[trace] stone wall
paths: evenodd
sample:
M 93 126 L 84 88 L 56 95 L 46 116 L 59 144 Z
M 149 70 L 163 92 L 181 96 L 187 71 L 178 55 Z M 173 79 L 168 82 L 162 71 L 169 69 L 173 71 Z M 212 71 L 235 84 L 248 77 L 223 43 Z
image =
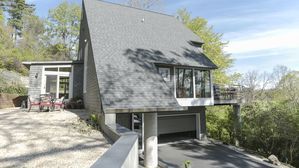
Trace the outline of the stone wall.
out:
M 0 93 L 0 109 L 4 108 L 19 107 L 21 106 L 22 101 L 27 99 L 27 96 L 21 96 L 14 94 L 6 94 Z

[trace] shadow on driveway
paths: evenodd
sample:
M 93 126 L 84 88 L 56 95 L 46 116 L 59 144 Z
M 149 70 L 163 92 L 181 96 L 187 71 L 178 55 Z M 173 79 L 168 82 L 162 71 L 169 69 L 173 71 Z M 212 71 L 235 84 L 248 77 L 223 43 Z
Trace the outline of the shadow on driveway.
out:
M 216 167 L 227 168 L 262 168 L 275 167 L 270 164 L 248 157 L 248 156 L 230 149 L 223 146 L 207 142 L 201 142 L 197 140 L 186 140 L 169 143 L 159 144 L 159 161 L 167 167 L 172 168 L 176 168 L 183 167 L 186 160 L 191 161 L 192 168 L 197 168 L 201 167 L 206 168 L 212 168 Z

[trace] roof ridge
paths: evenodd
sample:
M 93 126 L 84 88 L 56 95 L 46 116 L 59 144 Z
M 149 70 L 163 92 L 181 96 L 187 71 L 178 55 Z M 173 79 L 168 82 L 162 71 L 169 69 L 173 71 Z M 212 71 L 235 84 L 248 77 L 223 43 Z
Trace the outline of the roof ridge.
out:
M 104 0 L 97 0 L 95 1 L 100 1 L 104 3 L 115 5 L 122 6 L 120 7 L 125 7 L 138 10 L 148 12 L 162 15 L 167 16 L 174 18 L 176 17 L 173 15 L 168 14 L 160 12 L 154 11 L 147 9 L 143 9 L 135 7 L 130 6 L 123 4 L 111 2 Z

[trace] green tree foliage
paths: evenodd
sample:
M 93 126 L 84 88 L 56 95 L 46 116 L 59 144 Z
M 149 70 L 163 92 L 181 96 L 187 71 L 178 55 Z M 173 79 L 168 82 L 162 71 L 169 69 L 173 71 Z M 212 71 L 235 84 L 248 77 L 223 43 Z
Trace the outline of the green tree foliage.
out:
M 49 42 L 49 50 L 51 54 L 56 55 L 57 60 L 63 60 L 76 59 L 76 54 L 78 46 L 79 35 L 80 23 L 81 13 L 81 9 L 79 5 L 75 4 L 70 4 L 66 1 L 62 3 L 54 9 L 50 10 L 47 23 L 47 32 L 49 39 L 46 40 Z
M 4 24 L 0 25 L 0 49 L 1 47 L 0 54 L 0 68 L 4 68 L 8 70 L 11 70 L 19 72 L 23 74 L 27 74 L 27 69 L 23 66 L 21 62 L 23 61 L 44 60 L 48 58 L 48 54 L 46 52 L 45 48 L 42 44 L 41 39 L 44 33 L 43 25 L 43 21 L 36 16 L 32 11 L 28 12 L 24 12 L 22 16 L 22 29 L 21 31 L 22 37 L 17 39 L 17 41 L 10 35 L 13 34 L 14 30 L 12 26 Z
M 8 20 L 9 25 L 14 29 L 14 33 L 15 41 L 17 40 L 17 36 L 21 36 L 24 23 L 24 21 L 23 19 L 25 15 L 33 12 L 34 10 L 33 6 L 26 3 L 25 0 L 6 0 L 5 6 L 7 7 L 10 17 Z
M 233 131 L 234 127 L 232 111 L 233 110 L 231 106 L 218 106 L 211 108 L 207 108 L 206 112 L 208 133 L 210 135 L 209 136 L 227 143 L 233 143 L 234 139 Z
M 299 84 L 299 72 L 289 71 L 285 66 L 278 66 L 274 68 L 272 73 L 260 73 L 257 71 L 252 71 L 245 74 L 242 84 L 246 87 L 244 95 L 247 101 L 241 108 L 242 124 L 242 135 L 240 141 L 241 146 L 255 151 L 267 157 L 272 154 L 276 155 L 282 161 L 291 164 L 295 166 L 299 166 Z M 220 107 L 207 108 L 207 126 L 210 137 L 221 140 L 228 143 L 232 143 L 235 137 L 233 129 L 233 123 L 234 119 L 232 115 L 232 107 L 222 106 Z
M 233 78 L 227 74 L 227 70 L 233 65 L 233 60 L 230 56 L 230 55 L 225 53 L 223 49 L 227 44 L 227 42 L 223 42 L 222 39 L 222 34 L 216 33 L 214 32 L 212 27 L 208 25 L 208 21 L 200 17 L 192 18 L 186 9 L 180 9 L 182 10 L 178 10 L 178 14 L 182 22 L 191 30 L 202 39 L 204 43 L 203 46 L 203 51 L 205 55 L 209 58 L 218 66 L 217 70 L 213 71 L 213 74 L 214 82 L 221 84 L 227 84 L 231 83 Z
M 2 8 L 0 6 L 0 25 L 1 27 L 4 23 L 4 13 Z

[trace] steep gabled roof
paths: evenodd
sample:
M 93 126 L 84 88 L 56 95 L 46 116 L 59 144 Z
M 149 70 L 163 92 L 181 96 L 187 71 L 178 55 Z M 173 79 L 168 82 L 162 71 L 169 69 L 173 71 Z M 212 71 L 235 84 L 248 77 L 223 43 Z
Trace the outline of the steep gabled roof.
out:
M 160 75 L 158 75 L 155 65 L 156 63 L 188 66 L 214 69 L 218 67 L 199 51 L 199 49 L 189 43 L 193 41 L 201 43 L 201 39 L 189 30 L 173 16 L 138 9 L 110 3 L 96 0 L 84 0 L 84 9 L 90 34 L 90 38 L 98 80 L 103 107 L 105 111 L 122 109 L 151 111 L 168 110 L 177 110 L 181 109 L 174 97 L 173 92 L 165 83 Z

